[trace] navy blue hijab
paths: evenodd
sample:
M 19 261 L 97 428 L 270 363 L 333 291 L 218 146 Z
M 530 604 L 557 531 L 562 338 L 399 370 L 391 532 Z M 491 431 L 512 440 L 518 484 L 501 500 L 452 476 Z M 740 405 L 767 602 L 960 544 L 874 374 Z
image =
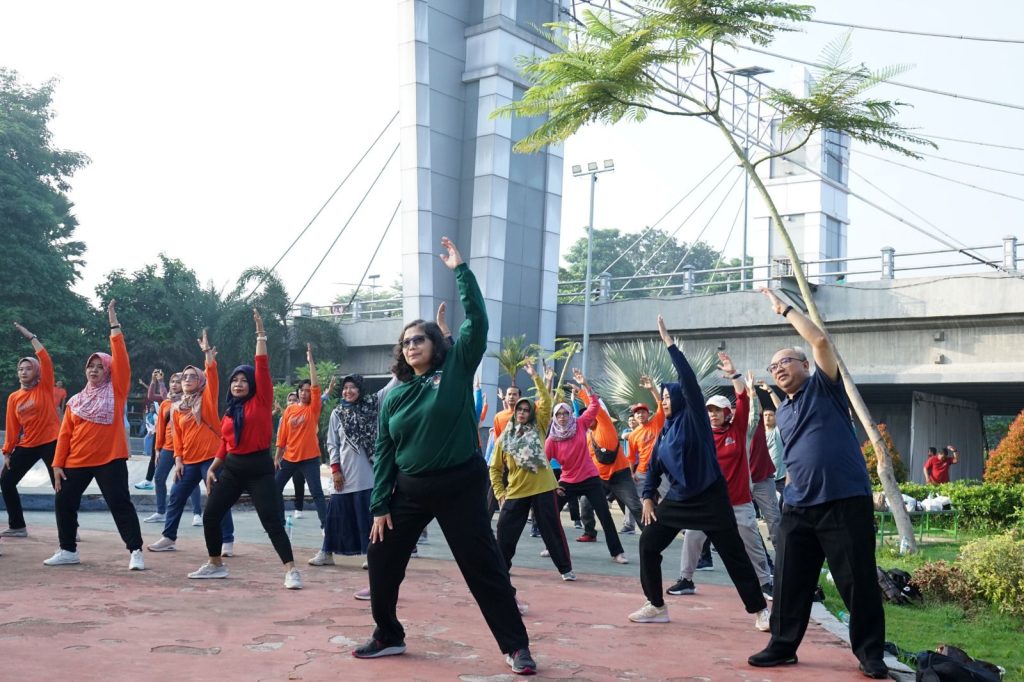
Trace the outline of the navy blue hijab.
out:
M 230 416 L 233 422 L 235 441 L 236 446 L 240 443 L 244 425 L 244 406 L 256 393 L 255 369 L 252 365 L 244 364 L 235 368 L 229 376 L 229 387 L 227 395 L 227 404 L 225 416 Z M 247 379 L 249 387 L 249 392 L 245 397 L 237 398 L 233 396 L 230 390 L 230 382 L 239 373 L 243 374 Z

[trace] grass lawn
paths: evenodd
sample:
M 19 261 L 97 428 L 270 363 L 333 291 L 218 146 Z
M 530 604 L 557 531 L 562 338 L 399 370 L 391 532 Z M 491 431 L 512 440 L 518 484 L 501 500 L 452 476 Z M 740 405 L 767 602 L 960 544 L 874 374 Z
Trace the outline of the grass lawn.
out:
M 921 605 L 908 606 L 884 605 L 886 617 L 886 639 L 897 644 L 902 650 L 914 652 L 936 648 L 940 644 L 953 645 L 965 650 L 972 656 L 1000 665 L 1006 669 L 1005 681 L 1024 682 L 1024 620 L 1001 613 L 993 606 L 984 603 L 967 610 L 955 605 L 927 601 Z M 940 560 L 955 561 L 961 545 L 974 538 L 961 534 L 960 540 L 946 539 L 938 540 L 930 538 L 919 545 L 919 554 L 901 557 L 891 543 L 882 547 L 875 553 L 878 566 L 886 569 L 900 568 L 912 574 L 917 567 L 926 562 Z M 834 614 L 846 608 L 834 587 L 827 582 L 823 575 L 821 583 L 826 596 L 825 606 Z

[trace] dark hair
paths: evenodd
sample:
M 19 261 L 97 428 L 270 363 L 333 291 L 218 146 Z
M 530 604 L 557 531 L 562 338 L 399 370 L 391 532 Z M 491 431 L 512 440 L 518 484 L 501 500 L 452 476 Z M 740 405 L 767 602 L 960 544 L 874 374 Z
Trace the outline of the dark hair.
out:
M 529 409 L 529 417 L 526 424 L 532 424 L 536 422 L 536 412 L 535 407 L 532 401 L 526 398 L 521 398 L 513 405 L 513 421 L 518 424 L 518 421 L 514 419 L 515 412 L 517 412 L 518 408 L 521 403 L 526 403 Z
M 934 447 L 929 447 L 928 449 L 930 454 L 932 455 L 936 455 L 937 453 L 937 449 Z
M 311 386 L 311 381 L 310 379 L 306 379 L 304 380 L 300 380 L 297 385 L 297 390 L 301 390 L 303 388 L 308 385 Z
M 516 385 L 511 385 L 505 390 L 506 396 L 508 391 L 514 389 L 518 391 L 521 397 L 522 391 L 520 387 Z
M 405 382 L 410 380 L 416 375 L 413 369 L 405 360 L 402 343 L 407 330 L 414 327 L 422 327 L 425 336 L 431 341 L 433 348 L 433 354 L 431 358 L 431 366 L 434 370 L 442 365 L 448 352 L 448 344 L 437 323 L 418 319 L 404 326 L 393 352 L 394 362 L 390 370 L 399 381 Z
M 943 447 L 942 450 L 942 454 L 946 456 L 950 456 L 950 452 L 948 448 L 949 447 Z

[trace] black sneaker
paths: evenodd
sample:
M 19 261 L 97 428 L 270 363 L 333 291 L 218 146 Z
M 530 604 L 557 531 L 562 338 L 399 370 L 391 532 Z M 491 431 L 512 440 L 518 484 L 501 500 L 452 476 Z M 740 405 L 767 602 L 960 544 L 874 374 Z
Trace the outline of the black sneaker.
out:
M 667 593 L 671 595 L 690 595 L 695 594 L 696 590 L 694 583 L 690 580 L 680 578 L 674 585 L 667 589 Z
M 506 662 L 512 669 L 514 673 L 521 675 L 532 675 L 536 673 L 537 666 L 530 653 L 527 648 L 523 648 L 506 655 Z
M 885 679 L 889 677 L 888 672 L 888 668 L 882 660 L 869 660 L 860 662 L 859 669 L 864 676 L 875 679 Z
M 533 526 L 530 533 L 530 536 L 534 538 L 541 537 L 541 533 L 538 527 L 537 526 Z
M 575 521 L 574 525 L 575 529 L 579 530 L 583 530 L 583 525 L 581 521 Z
M 787 654 L 779 653 L 768 648 L 748 657 L 748 664 L 757 667 L 773 667 L 785 665 L 793 665 L 799 663 L 796 654 Z
M 701 571 L 706 571 L 714 569 L 714 564 L 712 559 L 709 555 L 700 557 L 696 566 L 696 570 Z
M 352 655 L 357 658 L 365 659 L 397 655 L 403 654 L 406 650 L 405 641 L 390 645 L 375 639 L 371 639 L 365 644 L 352 651 Z
M 773 598 L 773 594 L 774 588 L 773 583 L 770 581 L 761 585 L 761 590 L 765 599 L 771 601 Z

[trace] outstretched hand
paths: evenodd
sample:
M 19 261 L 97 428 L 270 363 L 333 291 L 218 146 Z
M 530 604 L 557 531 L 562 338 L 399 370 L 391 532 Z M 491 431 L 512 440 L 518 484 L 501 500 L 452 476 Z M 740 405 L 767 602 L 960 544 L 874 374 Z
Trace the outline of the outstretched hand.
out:
M 111 299 L 107 306 L 108 318 L 109 323 L 111 327 L 119 326 L 118 325 L 116 310 L 116 299 Z
M 785 311 L 786 305 L 771 289 L 764 287 L 760 288 L 760 292 L 766 296 L 769 300 L 775 313 L 780 315 Z
M 14 326 L 18 331 L 20 333 L 27 339 L 32 339 L 32 333 L 23 326 L 17 322 L 13 322 Z
M 735 374 L 737 373 L 730 357 L 723 350 L 718 352 L 719 363 L 718 368 L 723 374 L 724 378 L 728 379 L 732 379 Z
M 572 370 L 573 374 L 573 377 L 576 382 L 580 386 L 585 388 L 587 385 L 587 381 L 585 376 L 582 371 L 578 368 L 574 367 Z
M 674 344 L 673 338 L 669 335 L 663 316 L 659 314 L 657 318 L 658 329 L 660 337 L 667 347 L 668 347 Z
M 216 348 L 211 346 L 208 337 L 208 330 L 204 327 L 201 339 L 196 339 L 201 351 L 205 353 L 208 361 L 212 361 L 216 357 L 217 353 Z
M 524 359 L 523 369 L 531 378 L 535 377 L 537 373 L 535 365 L 537 359 L 531 356 Z
M 266 333 L 263 320 L 258 310 L 254 308 L 253 311 L 253 317 L 256 329 L 256 333 L 259 335 L 265 335 Z
M 454 243 L 447 237 L 442 237 L 442 247 L 446 249 L 447 253 L 439 256 L 444 264 L 451 270 L 455 270 L 458 266 L 464 262 L 460 253 Z
M 651 377 L 647 375 L 642 375 L 639 381 L 639 387 L 645 389 L 649 390 L 653 390 L 654 386 L 654 383 Z

